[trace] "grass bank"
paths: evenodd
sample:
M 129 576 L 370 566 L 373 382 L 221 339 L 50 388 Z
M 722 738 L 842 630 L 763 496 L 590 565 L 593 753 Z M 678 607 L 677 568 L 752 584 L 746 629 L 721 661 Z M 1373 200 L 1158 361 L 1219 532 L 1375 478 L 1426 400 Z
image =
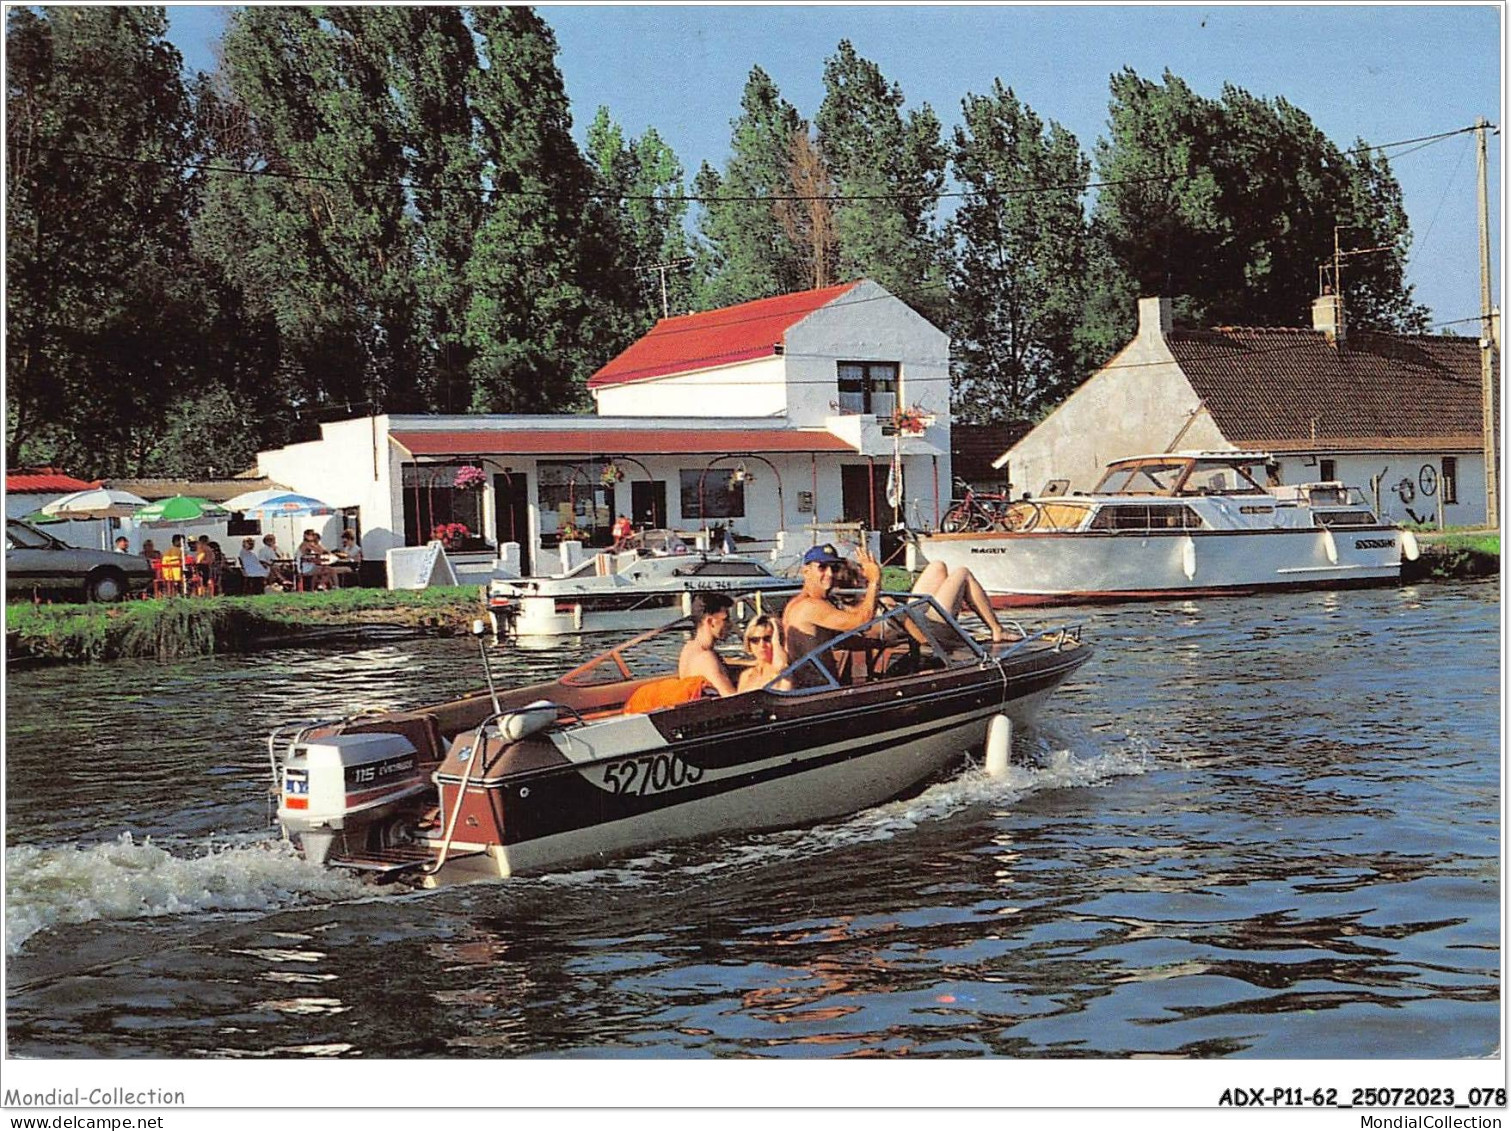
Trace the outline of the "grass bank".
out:
M 1422 553 L 1417 562 L 1403 562 L 1403 580 L 1414 581 L 1428 578 L 1445 580 L 1494 576 L 1500 572 L 1500 536 L 1498 532 L 1468 531 L 1440 533 L 1417 531 Z
M 359 625 L 392 625 L 446 631 L 463 630 L 480 609 L 477 587 L 468 586 L 409 591 L 355 588 L 315 593 L 274 593 L 250 597 L 174 598 L 129 601 L 114 605 L 10 603 L 6 607 L 7 651 L 11 659 L 93 661 L 127 658 L 176 659 L 241 651 L 280 637 L 295 637 L 315 629 Z

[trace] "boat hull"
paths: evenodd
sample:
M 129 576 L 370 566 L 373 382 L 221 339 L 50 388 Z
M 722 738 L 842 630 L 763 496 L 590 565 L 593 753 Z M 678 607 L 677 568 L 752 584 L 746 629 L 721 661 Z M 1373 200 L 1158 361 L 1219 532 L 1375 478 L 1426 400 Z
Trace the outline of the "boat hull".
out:
M 1031 720 L 1042 702 L 1090 655 L 1086 647 L 1052 657 L 1007 683 L 995 669 L 942 674 L 932 688 L 911 691 L 904 706 L 887 689 L 849 689 L 834 693 L 842 702 L 760 693 L 740 697 L 744 724 L 700 739 L 701 716 L 728 715 L 729 700 L 699 703 L 655 721 L 640 716 L 601 730 L 595 747 L 578 737 L 560 748 L 570 764 L 553 771 L 519 774 L 506 771 L 467 786 L 461 809 L 463 826 L 480 830 L 475 842 L 460 834 L 453 843 L 458 856 L 425 880 L 430 887 L 591 864 L 644 847 L 729 833 L 797 826 L 853 813 L 907 793 L 984 744 L 990 720 L 1001 713 L 1020 725 Z M 439 775 L 444 807 L 455 805 L 459 777 Z M 623 788 L 658 772 L 664 775 L 648 793 Z M 890 699 L 892 714 L 880 710 Z
M 1121 532 L 941 534 L 920 539 L 924 556 L 953 568 L 968 567 L 981 583 L 996 608 L 1209 595 L 1244 595 L 1269 590 L 1351 587 L 1399 582 L 1401 554 L 1399 531 L 1391 526 L 1349 527 L 1223 531 Z

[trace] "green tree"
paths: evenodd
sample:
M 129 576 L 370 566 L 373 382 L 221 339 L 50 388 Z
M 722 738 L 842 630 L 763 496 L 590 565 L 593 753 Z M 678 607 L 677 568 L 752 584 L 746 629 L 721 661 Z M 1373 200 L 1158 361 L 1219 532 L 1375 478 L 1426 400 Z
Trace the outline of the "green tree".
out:
M 874 63 L 859 56 L 849 41 L 842 41 L 824 68 L 825 97 L 815 120 L 817 144 L 837 189 L 834 218 L 838 247 L 838 274 L 841 279 L 864 277 L 874 279 L 942 325 L 947 306 L 943 246 L 933 221 L 944 182 L 947 154 L 938 120 L 928 104 L 903 116 L 904 94 L 896 83 L 889 83 Z
M 470 92 L 484 160 L 484 177 L 492 192 L 467 270 L 473 298 L 468 313 L 468 341 L 474 351 L 471 409 L 480 412 L 539 411 L 586 404 L 585 377 L 634 337 L 635 287 L 623 255 L 614 211 L 602 201 L 594 173 L 570 136 L 571 118 L 551 30 L 531 9 L 511 7 L 474 9 L 471 20 L 482 45 L 483 60 Z
M 217 164 L 235 163 L 253 176 L 213 176 L 196 227 L 197 245 L 241 292 L 254 315 L 268 315 L 278 327 L 281 355 L 299 379 L 295 407 L 308 412 L 420 407 L 415 378 L 422 362 L 413 211 L 403 183 L 407 168 L 402 124 L 393 99 L 396 82 L 383 29 L 384 9 L 247 7 L 237 10 L 225 39 L 215 135 Z
M 1096 157 L 1099 179 L 1109 182 L 1097 195 L 1096 217 L 1111 256 L 1144 293 L 1176 296 L 1180 316 L 1202 324 L 1307 325 L 1320 267 L 1331 260 L 1336 226 L 1347 249 L 1384 248 L 1367 256 L 1351 257 L 1343 274 L 1343 294 L 1352 324 L 1383 329 L 1415 329 L 1425 321 L 1425 311 L 1413 302 L 1403 277 L 1409 230 L 1397 184 L 1384 158 L 1362 148 L 1346 154 L 1324 136 L 1306 114 L 1283 99 L 1262 99 L 1227 85 L 1219 100 L 1205 99 L 1168 71 L 1157 85 L 1126 70 L 1112 77 L 1109 136 L 1098 143 Z
M 705 309 L 806 289 L 812 267 L 803 249 L 795 245 L 782 224 L 781 206 L 794 195 L 791 173 L 793 138 L 809 128 L 794 107 L 782 98 L 774 82 L 759 66 L 751 69 L 741 100 L 741 114 L 732 120 L 731 154 L 722 174 L 705 163 L 694 180 L 694 190 L 702 205 L 698 224 L 703 241 L 699 276 L 707 281 L 699 302 Z
M 622 128 L 612 120 L 607 107 L 600 107 L 587 135 L 587 150 L 601 184 L 605 202 L 616 211 L 626 250 L 635 273 L 640 306 L 647 313 L 643 328 L 666 311 L 675 314 L 691 312 L 698 287 L 693 271 L 693 248 L 684 224 L 689 208 L 683 167 L 677 157 L 652 126 L 637 139 L 626 141 Z
M 957 246 L 952 279 L 952 355 L 954 362 L 953 412 L 965 422 L 1029 419 L 1084 377 L 1082 351 L 1077 336 L 1087 298 L 1087 223 L 1082 206 L 1090 166 L 1074 136 L 1056 123 L 1046 124 L 997 80 L 988 96 L 968 95 L 963 102 L 963 123 L 954 130 L 954 173 L 966 194 L 949 227 Z
M 9 462 L 54 463 L 84 475 L 140 470 L 169 403 L 194 387 L 195 340 L 200 326 L 199 279 L 189 251 L 188 223 L 197 183 L 181 171 L 193 150 L 192 114 L 180 74 L 181 57 L 165 39 L 166 21 L 162 8 L 12 8 L 7 11 L 6 225 L 8 388 L 6 447 Z

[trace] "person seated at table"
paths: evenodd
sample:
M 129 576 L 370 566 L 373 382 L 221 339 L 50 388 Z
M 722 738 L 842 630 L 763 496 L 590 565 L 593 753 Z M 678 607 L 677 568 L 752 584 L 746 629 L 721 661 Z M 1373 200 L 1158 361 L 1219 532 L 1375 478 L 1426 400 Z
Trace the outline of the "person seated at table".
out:
M 201 591 L 213 593 L 218 591 L 224 562 L 224 554 L 218 544 L 213 542 L 208 535 L 200 535 L 196 543 L 192 548 L 192 559 L 194 566 L 194 574 Z
M 250 595 L 260 594 L 264 592 L 270 572 L 268 567 L 259 556 L 256 549 L 257 543 L 253 537 L 245 537 L 242 542 L 242 547 L 238 556 L 238 560 L 242 571 L 244 592 Z
M 176 583 L 184 581 L 185 556 L 183 535 L 177 534 L 172 535 L 169 549 L 161 554 L 159 561 L 163 580 Z
M 296 554 L 298 570 L 306 588 L 329 589 L 335 581 L 334 573 L 324 562 L 329 551 L 321 544 L 317 531 L 307 528 Z
M 141 556 L 145 558 L 150 562 L 157 562 L 161 560 L 162 554 L 156 548 L 152 539 L 147 539 L 142 542 Z
M 293 577 L 288 559 L 278 547 L 275 534 L 269 533 L 264 535 L 257 550 L 257 557 L 267 570 L 267 584 L 292 587 Z
M 340 536 L 340 544 L 336 552 L 336 557 L 359 567 L 363 560 L 362 551 L 353 530 L 344 528 Z

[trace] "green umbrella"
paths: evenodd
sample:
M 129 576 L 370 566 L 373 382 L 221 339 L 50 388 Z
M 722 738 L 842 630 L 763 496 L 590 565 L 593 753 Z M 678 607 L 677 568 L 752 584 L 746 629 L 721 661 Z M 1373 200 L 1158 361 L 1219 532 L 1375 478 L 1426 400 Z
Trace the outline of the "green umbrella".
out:
M 229 517 L 230 513 L 221 505 L 200 497 L 179 495 L 147 504 L 135 512 L 133 519 L 139 523 L 156 524 L 181 523 Z M 181 572 L 184 592 L 188 593 L 188 579 L 190 567 L 187 556 L 188 542 L 184 536 L 181 548 Z
M 188 522 L 202 519 L 229 517 L 229 512 L 223 506 L 203 498 L 179 495 L 149 503 L 136 511 L 132 517 L 140 523 Z

